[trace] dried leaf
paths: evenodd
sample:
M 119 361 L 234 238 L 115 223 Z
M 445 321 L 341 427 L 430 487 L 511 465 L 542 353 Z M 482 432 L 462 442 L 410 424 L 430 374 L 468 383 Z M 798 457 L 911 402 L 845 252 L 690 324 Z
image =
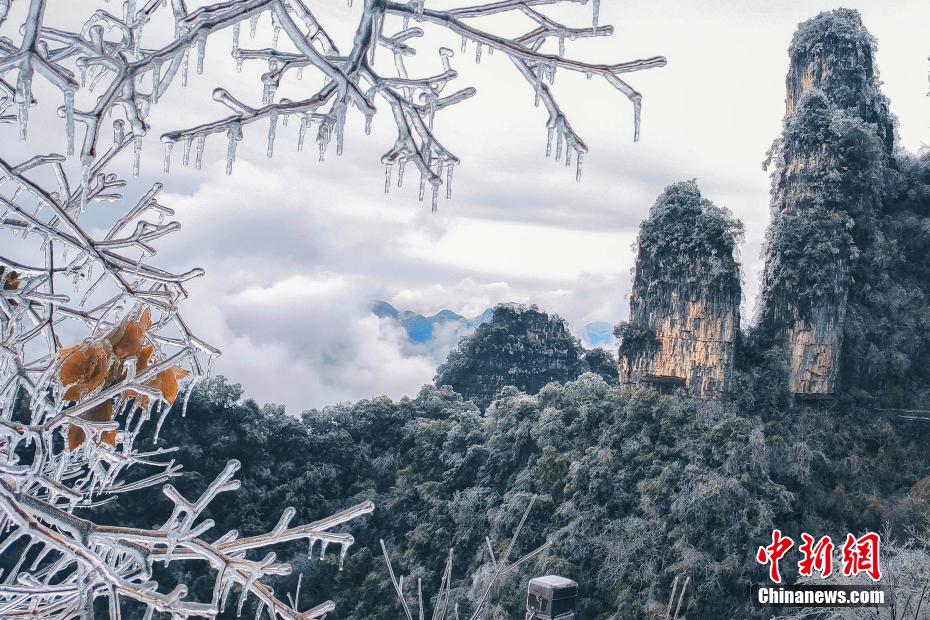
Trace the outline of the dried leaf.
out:
M 95 422 L 105 422 L 112 421 L 114 417 L 113 402 L 108 400 L 79 415 L 78 417 L 85 420 Z M 86 439 L 86 434 L 82 428 L 72 424 L 68 429 L 67 438 L 68 451 L 73 451 L 83 445 Z M 105 443 L 113 447 L 116 445 L 116 430 L 104 431 L 101 435 L 100 443 Z
M 5 273 L 2 267 L 0 269 L 0 281 L 2 281 L 3 286 L 3 290 L 17 290 L 21 284 L 20 274 L 15 269 Z
M 65 400 L 75 401 L 79 400 L 102 385 L 110 367 L 110 347 L 108 342 L 92 343 L 62 349 L 60 353 L 64 358 L 59 370 L 61 383 L 67 388 L 64 395 Z
M 154 352 L 154 346 L 148 345 L 142 348 L 137 358 L 136 368 L 138 373 L 140 373 L 147 369 L 150 360 Z
M 175 402 L 180 390 L 179 381 L 187 377 L 190 373 L 178 367 L 173 367 L 160 372 L 155 379 L 146 385 L 160 391 L 164 400 L 171 406 Z
M 138 356 L 141 352 L 146 332 L 152 325 L 150 309 L 146 308 L 138 320 L 133 320 L 128 314 L 108 337 L 112 344 L 115 355 L 121 360 L 134 356 Z

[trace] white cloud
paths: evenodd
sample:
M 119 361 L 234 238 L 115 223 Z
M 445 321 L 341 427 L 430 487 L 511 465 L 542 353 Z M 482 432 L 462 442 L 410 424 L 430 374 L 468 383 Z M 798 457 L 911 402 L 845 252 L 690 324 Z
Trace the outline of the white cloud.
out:
M 471 53 L 454 57 L 460 87 L 476 85 L 479 95 L 437 117 L 439 136 L 463 161 L 455 172 L 453 201 L 441 201 L 438 215 L 416 201 L 417 178 L 408 170 L 405 188 L 384 196 L 380 155 L 393 141 L 391 118 L 383 109 L 376 115 L 371 137 L 363 135 L 361 117 L 354 111 L 348 121 L 345 156 L 319 163 L 311 134 L 304 153 L 295 153 L 297 123 L 279 129 L 274 159 L 265 158 L 266 123 L 247 126 L 232 177 L 225 177 L 225 139 L 209 139 L 203 172 L 181 168 L 178 147 L 162 202 L 176 209 L 183 229 L 159 246 L 164 265 L 206 267 L 207 277 L 191 284 L 185 311 L 196 331 L 225 352 L 215 369 L 244 384 L 248 393 L 262 401 L 285 402 L 291 411 L 343 399 L 410 393 L 432 377 L 438 349 L 409 347 L 399 329 L 368 314 L 367 302 L 380 298 L 427 315 L 446 307 L 471 317 L 500 301 L 535 303 L 568 319 L 578 332 L 588 321 L 618 322 L 626 317 L 633 238 L 654 199 L 667 184 L 695 176 L 708 199 L 730 208 L 747 226 L 743 255 L 747 302 L 755 296 L 761 243 L 768 220 L 768 178 L 759 165 L 782 123 L 787 46 L 798 22 L 836 5 L 832 0 L 727 1 L 633 0 L 601 4 L 602 22 L 616 26 L 615 38 L 570 43 L 569 53 L 580 58 L 622 60 L 664 53 L 668 67 L 628 76 L 644 96 L 642 143 L 632 144 L 631 104 L 605 84 L 560 71 L 554 91 L 590 148 L 581 185 L 574 182 L 574 171 L 544 159 L 546 112 L 533 107 L 533 92 L 499 53 L 475 64 Z M 846 1 L 862 11 L 865 24 L 880 41 L 878 62 L 908 149 L 930 141 L 926 84 L 926 24 L 930 22 L 930 5 L 925 0 Z M 209 76 L 192 76 L 188 90 L 174 89 L 155 107 L 143 162 L 143 178 L 130 182 L 128 200 L 161 175 L 160 132 L 218 118 L 227 111 L 209 97 L 217 81 L 248 103 L 259 103 L 261 66 L 255 62 L 237 74 L 228 53 L 229 39 L 222 34 L 211 38 L 207 51 Z M 458 39 L 429 32 L 417 46 L 423 51 L 408 63 L 411 74 L 436 70 L 438 43 L 458 50 Z M 359 8 L 322 3 L 338 38 L 350 40 Z M 54 150 L 61 151 L 62 120 L 53 118 L 30 127 L 30 149 L 54 136 Z M 282 85 L 279 95 L 293 97 L 307 90 L 308 81 Z M 565 10 L 577 24 L 589 20 L 590 5 Z M 21 145 L 8 140 L 0 152 L 16 162 Z M 270 27 L 263 19 L 256 45 L 267 45 Z M 39 83 L 36 95 L 58 102 L 59 96 Z M 443 346 L 456 335 L 443 334 Z M 119 162 L 127 170 L 128 155 Z

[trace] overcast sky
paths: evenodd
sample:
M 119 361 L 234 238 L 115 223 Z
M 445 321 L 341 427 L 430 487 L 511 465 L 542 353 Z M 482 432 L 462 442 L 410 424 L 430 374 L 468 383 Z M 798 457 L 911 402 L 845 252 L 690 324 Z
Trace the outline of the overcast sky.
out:
M 171 266 L 203 266 L 208 275 L 190 285 L 184 313 L 196 333 L 225 352 L 214 368 L 242 385 L 257 401 L 285 403 L 291 412 L 381 394 L 413 394 L 433 376 L 436 361 L 429 351 L 410 351 L 397 328 L 367 313 L 373 298 L 427 314 L 446 308 L 471 316 L 503 300 L 532 303 L 566 318 L 577 332 L 589 321 L 619 322 L 627 317 L 633 242 L 639 223 L 665 185 L 694 177 L 708 198 L 731 209 L 747 226 L 742 255 L 747 308 L 756 294 L 761 240 L 768 220 L 768 178 L 760 163 L 782 124 L 787 46 L 798 22 L 840 4 L 814 0 L 602 0 L 600 21 L 616 27 L 614 38 L 568 44 L 569 56 L 605 63 L 665 54 L 669 66 L 629 75 L 629 82 L 644 94 L 641 142 L 632 143 L 632 111 L 628 100 L 601 81 L 559 72 L 553 92 L 590 148 L 581 184 L 574 181 L 574 172 L 544 158 L 546 112 L 533 107 L 533 91 L 500 53 L 474 64 L 473 48 L 462 56 L 458 39 L 431 32 L 417 43 L 418 58 L 408 64 L 411 75 L 437 71 L 439 44 L 456 49 L 457 87 L 475 86 L 479 95 L 437 117 L 438 136 L 463 162 L 455 171 L 453 200 L 441 202 L 438 215 L 417 202 L 415 177 L 408 172 L 406 187 L 384 196 L 380 156 L 393 142 L 391 117 L 381 106 L 371 136 L 363 135 L 363 119 L 354 109 L 349 118 L 344 156 L 318 163 L 311 133 L 304 153 L 296 153 L 297 122 L 280 130 L 274 159 L 265 158 L 266 123 L 247 127 L 232 177 L 225 176 L 225 139 L 208 140 L 204 170 L 182 169 L 177 155 L 169 178 L 162 178 L 160 132 L 218 118 L 226 111 L 209 97 L 218 84 L 250 104 L 259 104 L 261 65 L 238 72 L 229 56 L 230 34 L 220 32 L 207 46 L 207 76 L 194 76 L 187 91 L 176 87 L 155 107 L 139 185 L 160 178 L 167 186 L 162 201 L 175 209 L 184 228 L 161 245 L 160 260 Z M 876 1 L 844 3 L 859 10 L 879 44 L 878 63 L 904 147 L 914 151 L 930 140 L 930 99 L 926 98 L 930 29 L 930 1 Z M 359 9 L 342 2 L 309 3 L 326 6 L 327 23 L 347 48 Z M 51 18 L 66 22 L 82 3 L 51 0 Z M 590 7 L 576 7 L 558 14 L 580 26 L 590 22 Z M 281 88 L 280 96 L 298 97 L 310 85 L 296 81 Z M 265 16 L 254 46 L 268 46 L 271 31 Z M 22 147 L 8 142 L 0 147 L 5 155 Z M 243 48 L 252 45 L 243 29 Z

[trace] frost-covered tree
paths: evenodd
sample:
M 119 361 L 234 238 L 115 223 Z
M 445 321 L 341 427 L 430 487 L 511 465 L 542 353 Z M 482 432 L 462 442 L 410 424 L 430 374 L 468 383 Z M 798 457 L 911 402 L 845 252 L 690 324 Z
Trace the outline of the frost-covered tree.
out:
M 783 615 L 776 616 L 773 620 L 927 620 L 930 616 L 930 547 L 927 537 L 913 532 L 902 542 L 893 539 L 886 530 L 882 543 L 882 585 L 887 598 L 885 607 L 823 608 L 800 608 Z M 846 577 L 835 574 L 825 580 L 819 576 L 802 578 L 799 583 L 819 585 L 830 584 L 857 585 L 865 586 L 874 585 L 867 576 Z
M 540 10 L 552 0 L 511 0 L 436 10 L 414 1 L 366 0 L 354 9 L 359 22 L 352 42 L 338 45 L 304 0 L 232 0 L 193 8 L 187 0 L 127 0 L 118 6 L 89 1 L 46 6 L 46 0 L 0 0 L 0 115 L 5 145 L 23 141 L 22 152 L 0 160 L 0 226 L 13 235 L 0 254 L 0 550 L 5 570 L 0 588 L 0 617 L 93 618 L 96 599 L 106 599 L 110 617 L 119 618 L 126 602 L 178 618 L 219 615 L 233 587 L 239 589 L 239 610 L 248 597 L 271 617 L 313 619 L 334 608 L 329 601 L 300 612 L 297 596 L 282 600 L 268 584 L 269 578 L 289 572 L 291 567 L 257 551 L 273 545 L 299 540 L 341 547 L 343 557 L 353 537 L 331 530 L 374 509 L 367 501 L 314 523 L 294 527 L 291 507 L 267 533 L 241 538 L 235 529 L 217 537 L 202 512 L 218 494 L 238 488 L 233 460 L 197 499 L 187 499 L 167 482 L 180 473 L 167 448 L 146 449 L 139 437 L 145 425 L 159 429 L 181 392 L 207 373 L 218 351 L 194 335 L 178 312 L 187 281 L 202 274 L 200 269 L 178 272 L 154 265 L 155 242 L 179 229 L 172 210 L 159 202 L 160 183 L 130 201 L 119 193 L 126 182 L 114 171 L 125 150 L 131 152 L 132 172 L 137 176 L 151 111 L 172 84 L 186 84 L 190 64 L 203 73 L 207 38 L 229 30 L 236 62 L 267 62 L 260 105 L 253 108 L 218 86 L 213 96 L 233 114 L 207 124 L 162 135 L 167 173 L 174 143 L 182 143 L 184 163 L 201 164 L 207 136 L 224 134 L 230 172 L 245 125 L 266 120 L 270 156 L 278 126 L 297 119 L 299 146 L 312 125 L 322 158 L 333 140 L 341 153 L 346 115 L 353 106 L 369 120 L 382 102 L 397 124 L 397 137 L 383 157 L 389 187 L 394 165 L 401 184 L 405 163 L 418 169 L 421 199 L 429 185 L 435 206 L 440 185 L 450 190 L 452 170 L 459 160 L 434 135 L 435 114 L 474 95 L 474 88 L 445 92 L 456 75 L 450 49 L 439 48 L 435 75 L 410 77 L 403 63 L 426 26 L 455 32 L 476 54 L 499 52 L 509 57 L 548 113 L 549 150 L 580 167 L 586 147 L 557 104 L 550 88 L 558 69 L 602 77 L 632 101 L 637 137 L 641 97 L 620 75 L 665 64 L 661 57 L 616 64 L 597 64 L 571 60 L 564 55 L 565 41 L 612 34 L 612 28 L 598 24 L 598 0 L 592 0 L 594 19 L 590 26 L 570 28 Z M 93 520 L 93 507 L 158 484 L 175 509 L 163 524 L 147 529 L 101 525 Z M 212 567 L 215 583 L 210 601 L 189 600 L 185 585 L 166 592 L 153 578 L 155 563 L 196 562 Z M 271 18 L 272 46 L 249 49 L 239 46 L 243 24 L 254 33 L 259 20 Z M 508 37 L 488 28 L 503 13 L 522 14 L 531 24 L 523 36 Z M 314 73 L 297 101 L 275 97 L 279 84 L 308 70 Z M 34 148 L 36 117 L 42 125 L 62 124 L 64 141 Z M 66 26 L 52 19 L 81 12 L 87 15 Z M 375 60 L 392 55 L 393 64 Z

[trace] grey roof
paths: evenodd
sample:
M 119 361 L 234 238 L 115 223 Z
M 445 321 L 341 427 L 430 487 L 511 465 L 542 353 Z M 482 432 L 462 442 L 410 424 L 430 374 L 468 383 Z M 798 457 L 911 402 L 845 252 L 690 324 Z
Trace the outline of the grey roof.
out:
M 549 586 L 555 588 L 562 588 L 572 586 L 577 587 L 578 584 L 574 581 L 557 575 L 548 575 L 546 576 L 538 577 L 531 580 L 530 583 Z

